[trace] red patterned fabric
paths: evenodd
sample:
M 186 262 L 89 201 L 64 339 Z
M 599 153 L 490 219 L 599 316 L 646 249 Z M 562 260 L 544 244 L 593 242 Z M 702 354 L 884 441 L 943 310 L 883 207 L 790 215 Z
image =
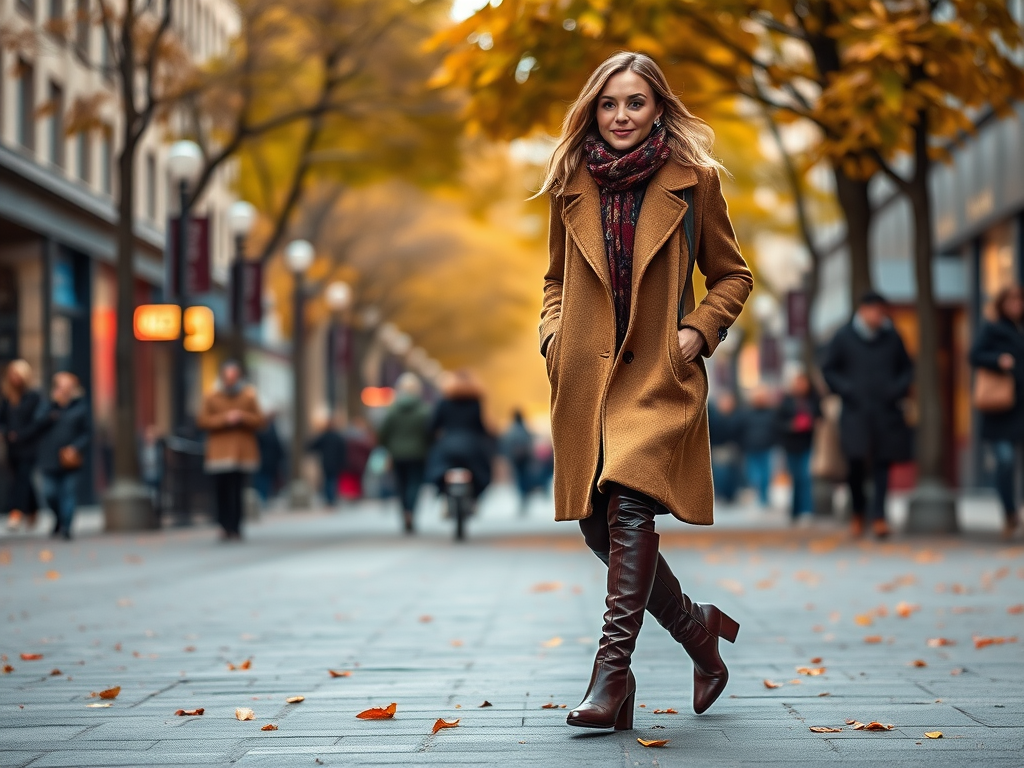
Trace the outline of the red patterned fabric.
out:
M 598 136 L 589 136 L 584 145 L 587 167 L 599 188 L 602 222 L 606 252 L 610 269 L 612 294 L 616 319 L 616 354 L 622 345 L 628 325 L 630 312 L 633 252 L 636 226 L 648 181 L 664 164 L 671 154 L 671 147 L 667 144 L 665 128 L 659 126 L 637 147 L 626 153 L 616 152 Z

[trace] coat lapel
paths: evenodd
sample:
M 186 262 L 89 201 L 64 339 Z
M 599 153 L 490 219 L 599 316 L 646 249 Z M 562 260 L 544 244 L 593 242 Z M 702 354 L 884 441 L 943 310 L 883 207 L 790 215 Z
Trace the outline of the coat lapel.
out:
M 581 164 L 565 188 L 566 205 L 564 212 L 564 221 L 567 229 L 586 260 L 591 266 L 610 295 L 611 292 L 610 268 L 606 254 L 600 205 L 600 191 L 583 162 Z
M 646 191 L 637 225 L 633 252 L 632 287 L 632 303 L 636 303 L 641 280 L 647 267 L 658 251 L 680 225 L 688 206 L 676 192 L 697 184 L 697 175 L 692 167 L 682 165 L 670 159 L 652 178 Z

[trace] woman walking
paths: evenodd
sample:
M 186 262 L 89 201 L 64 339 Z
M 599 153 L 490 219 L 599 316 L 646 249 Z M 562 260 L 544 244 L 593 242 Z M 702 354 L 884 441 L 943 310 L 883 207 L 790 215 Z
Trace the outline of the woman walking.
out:
M 550 264 L 546 276 L 539 338 L 550 378 L 557 520 L 579 520 L 587 544 L 609 567 L 603 633 L 585 700 L 568 714 L 568 724 L 592 728 L 632 728 L 635 687 L 630 661 L 646 607 L 694 661 L 694 710 L 703 713 L 723 692 L 729 674 L 718 652 L 719 637 L 734 642 L 739 625 L 713 605 L 695 603 L 685 594 L 658 550 L 655 516 L 666 512 L 688 523 L 707 525 L 713 522 L 713 491 L 706 403 L 708 383 L 702 357 L 712 354 L 739 313 L 751 289 L 752 277 L 739 251 L 719 181 L 720 165 L 711 153 L 714 133 L 673 94 L 656 62 L 641 54 L 620 52 L 595 70 L 567 115 L 541 191 L 550 195 Z M 696 307 L 690 280 L 694 261 L 705 276 L 708 294 Z
M 232 360 L 223 364 L 216 388 L 205 397 L 196 425 L 207 432 L 205 470 L 214 477 L 218 522 L 222 527 L 222 540 L 240 540 L 243 511 L 243 497 L 246 475 L 259 469 L 259 450 L 255 433 L 263 427 L 263 418 L 258 403 L 255 389 L 243 380 L 240 365 Z
M 1017 503 L 1015 478 L 1021 444 L 1024 440 L 1024 291 L 1018 286 L 1010 286 L 999 292 L 993 302 L 992 320 L 983 325 L 970 352 L 971 366 L 1012 376 L 1014 400 L 1005 410 L 981 412 L 981 438 L 991 443 L 996 461 L 996 485 L 1004 511 L 1004 523 L 1003 538 L 1008 539 L 1013 537 L 1020 523 Z
M 44 498 L 56 517 L 52 535 L 72 539 L 72 525 L 78 497 L 78 485 L 91 437 L 91 422 L 88 404 L 78 378 L 70 372 L 59 372 L 54 375 L 50 404 L 41 411 L 36 421 L 36 430 L 39 435 L 38 460 L 43 479 Z
M 16 530 L 23 525 L 27 531 L 34 531 L 38 509 L 37 495 L 32 478 L 37 458 L 37 438 L 35 426 L 35 419 L 41 400 L 40 392 L 31 386 L 32 372 L 30 365 L 25 360 L 14 360 L 7 367 L 2 387 L 2 400 L 0 404 L 0 429 L 7 442 L 8 463 L 11 474 L 11 481 L 7 497 L 8 529 Z

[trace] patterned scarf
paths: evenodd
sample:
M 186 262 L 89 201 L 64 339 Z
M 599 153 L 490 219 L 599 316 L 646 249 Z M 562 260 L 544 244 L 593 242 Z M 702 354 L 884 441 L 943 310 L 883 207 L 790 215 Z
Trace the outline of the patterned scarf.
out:
M 597 136 L 588 137 L 584 145 L 587 168 L 600 189 L 600 202 L 606 252 L 609 262 L 616 323 L 616 354 L 622 345 L 628 325 L 630 312 L 633 252 L 636 226 L 649 179 L 662 167 L 671 154 L 664 127 L 659 126 L 639 146 L 624 154 L 616 152 Z

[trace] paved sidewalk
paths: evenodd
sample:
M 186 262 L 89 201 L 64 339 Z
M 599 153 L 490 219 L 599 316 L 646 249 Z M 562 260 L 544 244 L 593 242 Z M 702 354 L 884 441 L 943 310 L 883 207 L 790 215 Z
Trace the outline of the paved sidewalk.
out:
M 653 620 L 645 626 L 634 661 L 639 687 L 636 731 L 624 733 L 579 732 L 564 725 L 565 710 L 542 707 L 577 704 L 586 685 L 602 612 L 604 567 L 583 548 L 574 525 L 553 523 L 540 500 L 525 521 L 514 514 L 508 495 L 500 489 L 471 526 L 469 542 L 457 546 L 434 505 L 424 509 L 423 534 L 412 539 L 399 536 L 397 513 L 370 504 L 340 513 L 273 514 L 249 528 L 245 544 L 220 545 L 209 528 L 118 536 L 84 535 L 71 544 L 24 536 L 0 540 L 0 650 L 14 670 L 0 677 L 0 766 L 435 766 L 724 766 L 729 765 L 1024 766 L 1024 612 L 1024 545 L 1005 546 L 984 531 L 948 541 L 912 539 L 851 543 L 834 528 L 792 532 L 775 523 L 752 529 L 727 522 L 708 530 L 663 524 L 663 549 L 689 593 L 716 602 L 743 624 L 738 643 L 723 650 L 733 675 L 725 696 L 704 716 L 692 715 L 689 660 Z M 395 702 L 394 720 L 360 721 L 356 712 Z M 895 725 L 887 732 L 851 731 L 846 719 Z M 1020 641 L 975 648 L 974 637 L 1018 637 Z M 108 709 L 89 693 L 122 686 Z M 460 719 L 459 727 L 430 734 L 436 718 Z M 670 740 L 664 749 L 644 749 L 636 737 Z M 238 707 L 254 709 L 255 721 L 235 720 Z M 176 717 L 174 711 L 201 707 L 202 717 Z M 812 734 L 810 726 L 843 727 L 839 733 Z M 799 674 L 797 667 L 824 668 L 819 676 Z M 248 670 L 227 669 L 250 659 Z M 938 637 L 955 643 L 931 648 Z

